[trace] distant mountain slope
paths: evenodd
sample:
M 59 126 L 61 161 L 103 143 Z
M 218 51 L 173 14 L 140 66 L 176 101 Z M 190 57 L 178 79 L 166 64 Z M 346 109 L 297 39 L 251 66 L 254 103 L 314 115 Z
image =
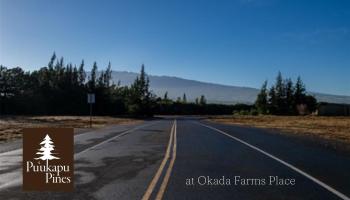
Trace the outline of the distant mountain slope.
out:
M 246 87 L 230 86 L 185 79 L 176 77 L 164 76 L 157 76 L 149 75 L 150 81 L 150 86 L 152 91 L 158 96 L 162 97 L 167 90 L 169 98 L 175 99 L 178 97 L 182 97 L 183 93 L 186 93 L 187 99 L 191 101 L 203 94 L 207 98 L 208 102 L 231 104 L 234 103 L 253 103 L 255 100 L 259 90 L 255 88 Z M 121 71 L 112 71 L 112 79 L 116 84 L 119 80 L 122 85 L 130 85 L 134 80 L 138 74 L 137 73 Z M 339 103 L 350 103 L 350 96 L 331 95 L 327 94 L 317 93 L 311 93 L 316 97 L 318 101 L 326 102 Z

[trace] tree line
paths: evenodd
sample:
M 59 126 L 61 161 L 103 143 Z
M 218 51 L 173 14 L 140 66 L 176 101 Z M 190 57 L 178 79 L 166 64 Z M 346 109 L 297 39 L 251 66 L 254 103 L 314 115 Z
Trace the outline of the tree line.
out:
M 208 104 L 204 95 L 200 96 L 193 102 L 188 102 L 185 93 L 175 101 L 168 98 L 166 93 L 163 98 L 157 96 L 151 92 L 149 87 L 150 83 L 149 79 L 145 71 L 144 65 L 141 66 L 141 70 L 139 75 L 130 86 L 121 86 L 119 81 L 117 84 L 112 81 L 112 74 L 111 63 L 103 70 L 99 70 L 95 61 L 90 72 L 86 73 L 84 59 L 79 65 L 65 64 L 63 57 L 59 58 L 54 53 L 46 66 L 32 72 L 26 71 L 19 67 L 13 68 L 6 68 L 0 64 L 0 114 L 19 114 L 42 115 L 89 115 L 89 107 L 87 103 L 87 93 L 95 93 L 96 102 L 93 106 L 93 113 L 97 115 L 122 115 L 145 116 L 151 116 L 155 114 L 231 114 L 233 110 L 241 106 L 212 104 Z
M 293 82 L 290 78 L 283 79 L 281 72 L 279 72 L 276 78 L 275 84 L 273 84 L 268 90 L 267 85 L 267 81 L 264 82 L 259 93 L 255 102 L 255 106 L 258 113 L 263 114 L 286 115 L 308 114 L 316 110 L 317 102 L 315 98 L 311 95 L 307 94 L 306 89 L 304 84 L 299 76 L 295 84 Z
M 26 71 L 19 67 L 13 68 L 6 68 L 0 64 L 0 114 L 19 114 L 42 115 L 89 115 L 89 107 L 87 103 L 87 93 L 94 93 L 96 98 L 96 102 L 93 106 L 93 113 L 96 115 L 118 115 L 151 116 L 155 114 L 230 114 L 234 113 L 243 114 L 264 114 L 287 115 L 306 114 L 315 110 L 317 102 L 313 96 L 307 94 L 305 86 L 299 76 L 295 85 L 290 78 L 283 79 L 282 74 L 278 73 L 275 83 L 268 89 L 266 80 L 263 84 L 254 105 L 237 104 L 235 105 L 209 104 L 203 94 L 192 102 L 187 100 L 186 94 L 174 100 L 168 98 L 168 93 L 166 92 L 163 97 L 157 97 L 150 89 L 150 81 L 145 71 L 144 65 L 142 65 L 140 73 L 130 86 L 121 86 L 120 82 L 116 83 L 112 82 L 112 74 L 111 63 L 103 70 L 99 70 L 95 61 L 90 72 L 86 73 L 84 59 L 79 65 L 65 64 L 63 57 L 59 58 L 54 53 L 46 66 L 32 72 Z
M 163 98 L 159 97 L 156 100 L 156 104 L 157 108 L 155 108 L 156 114 L 168 114 L 172 115 L 176 114 L 181 115 L 189 115 L 193 114 L 200 115 L 215 115 L 222 114 L 229 115 L 233 113 L 233 111 L 250 110 L 254 108 L 254 105 L 238 104 L 234 105 L 216 104 L 208 103 L 204 95 L 202 95 L 199 97 L 195 98 L 194 102 L 188 102 L 185 92 L 182 97 L 183 98 L 179 97 L 175 100 L 169 99 L 166 91 Z

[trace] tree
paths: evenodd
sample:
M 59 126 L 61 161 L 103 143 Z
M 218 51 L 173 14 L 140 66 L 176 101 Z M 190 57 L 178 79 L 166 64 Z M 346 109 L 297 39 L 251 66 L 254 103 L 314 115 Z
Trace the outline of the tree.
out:
M 292 80 L 289 78 L 285 80 L 285 98 L 287 110 L 286 112 L 289 114 L 294 114 L 295 109 L 294 96 L 294 88 Z
M 269 91 L 267 93 L 266 86 L 266 80 L 264 83 L 256 99 L 255 106 L 260 113 L 264 112 L 267 98 L 267 111 L 266 113 L 282 115 L 288 115 L 300 113 L 308 113 L 314 111 L 316 108 L 317 101 L 314 97 L 306 94 L 305 86 L 302 81 L 300 77 L 298 77 L 295 86 L 290 78 L 283 80 L 281 72 L 279 72 L 277 76 L 275 85 L 272 85 Z
M 73 86 L 75 87 L 79 86 L 79 75 L 78 70 L 75 64 L 73 68 L 73 73 L 71 78 L 72 80 Z
M 97 64 L 98 63 L 94 62 L 91 72 L 90 79 L 88 84 L 90 92 L 93 92 L 94 91 L 96 87 L 96 83 L 97 79 L 96 79 L 98 67 L 97 68 Z
M 164 94 L 162 102 L 163 104 L 167 105 L 171 104 L 172 100 L 170 100 L 168 96 L 168 92 L 166 91 Z
M 206 103 L 206 99 L 204 95 L 201 95 L 199 102 L 200 105 L 205 105 Z
M 276 95 L 275 88 L 276 87 L 272 86 L 269 91 L 269 98 L 268 103 L 269 101 L 268 109 L 269 107 L 269 113 L 271 114 L 275 114 L 277 105 Z
M 262 114 L 266 114 L 268 110 L 268 102 L 267 79 L 263 84 L 255 102 L 255 105 L 258 110 L 258 112 Z
M 110 85 L 111 80 L 112 76 L 111 62 L 109 62 L 108 66 L 104 74 L 103 78 L 104 86 L 108 88 Z
M 276 110 L 275 113 L 277 114 L 281 114 L 285 113 L 287 109 L 286 102 L 286 98 L 285 94 L 286 94 L 285 90 L 285 86 L 281 72 L 278 72 L 278 74 L 276 78 L 275 89 L 276 106 Z
M 64 73 L 65 73 L 64 64 L 64 58 L 62 57 L 58 60 L 57 61 L 55 66 L 54 75 L 54 79 L 50 79 L 53 86 L 54 87 L 59 87 L 59 85 L 63 79 Z
M 102 69 L 100 72 L 100 76 L 97 78 L 97 85 L 99 89 L 104 88 L 105 87 L 104 76 L 105 78 L 105 73 Z
M 64 58 L 57 59 L 55 52 L 51 57 L 47 66 L 31 72 L 25 72 L 20 68 L 12 68 L 8 69 L 2 66 L 0 68 L 0 105 L 1 113 L 12 114 L 44 114 L 48 115 L 57 114 L 76 114 L 78 115 L 87 114 L 86 103 L 86 91 L 94 92 L 99 100 L 96 104 L 96 114 L 106 115 L 111 114 L 127 114 L 127 108 L 129 101 L 129 95 L 131 92 L 131 88 L 126 86 L 122 87 L 118 85 L 111 84 L 111 63 L 102 74 L 97 72 L 97 66 L 96 61 L 86 82 L 86 73 L 84 69 L 84 59 L 77 68 L 71 63 L 64 65 Z M 153 102 L 153 97 L 147 88 L 148 93 L 147 98 L 142 98 Z M 149 79 L 146 77 L 143 85 L 149 85 Z M 151 108 L 147 108 L 148 112 L 152 112 Z
M 85 84 L 86 76 L 86 74 L 84 68 L 84 61 L 83 59 L 79 67 L 78 72 L 78 77 L 79 83 L 81 86 Z
M 163 100 L 165 101 L 169 100 L 168 97 L 168 92 L 166 91 L 164 95 Z
M 311 95 L 306 95 L 305 98 L 305 103 L 307 106 L 307 108 L 310 113 L 314 112 L 317 108 L 317 101 L 315 97 Z
M 40 143 L 41 147 L 37 153 L 35 154 L 41 155 L 43 155 L 39 157 L 34 159 L 46 160 L 46 169 L 48 169 L 48 160 L 59 159 L 61 159 L 57 157 L 52 155 L 53 154 L 52 151 L 53 151 L 55 146 L 54 147 L 52 139 L 49 136 L 47 133 L 46 135 L 42 142 Z
M 276 78 L 275 88 L 276 94 L 276 98 L 281 99 L 283 99 L 284 95 L 284 91 L 285 87 L 284 88 L 283 78 L 281 72 L 278 72 L 278 74 Z
M 187 100 L 185 92 L 183 95 L 182 101 L 183 103 L 187 103 Z
M 150 90 L 150 81 L 145 71 L 144 65 L 142 65 L 140 73 L 131 86 L 120 86 L 120 84 L 115 85 L 111 80 L 112 71 L 110 62 L 106 69 L 99 73 L 95 61 L 88 78 L 86 79 L 85 64 L 83 59 L 78 67 L 72 63 L 64 64 L 63 56 L 58 60 L 55 53 L 50 59 L 47 66 L 31 72 L 26 72 L 19 68 L 7 68 L 0 65 L 0 97 L 1 113 L 8 114 L 52 115 L 84 115 L 88 114 L 86 99 L 86 92 L 95 92 L 97 102 L 94 106 L 95 114 L 100 115 L 133 114 L 137 116 L 149 116 L 154 113 L 171 114 L 229 114 L 235 109 L 241 109 L 239 106 L 212 104 L 207 104 L 204 95 L 200 97 L 196 98 L 196 104 L 192 102 L 188 103 L 186 93 L 179 98 L 179 103 L 170 100 L 167 93 L 164 94 L 164 100 L 155 97 Z M 242 108 L 245 109 L 251 109 L 251 105 L 249 108 Z
M 129 110 L 132 114 L 145 115 L 152 115 L 153 101 L 152 97 L 153 97 L 149 89 L 149 79 L 145 71 L 144 65 L 142 63 L 140 75 L 136 78 L 134 82 L 131 86 L 130 88 L 129 103 Z
M 48 64 L 48 68 L 49 70 L 53 70 L 53 66 L 55 59 L 56 61 L 56 56 L 55 52 L 54 52 Z
M 305 86 L 302 81 L 300 75 L 297 79 L 297 81 L 295 85 L 295 90 L 294 95 L 295 103 L 296 105 L 301 104 L 304 102 L 306 94 L 305 95 L 306 88 L 305 90 Z

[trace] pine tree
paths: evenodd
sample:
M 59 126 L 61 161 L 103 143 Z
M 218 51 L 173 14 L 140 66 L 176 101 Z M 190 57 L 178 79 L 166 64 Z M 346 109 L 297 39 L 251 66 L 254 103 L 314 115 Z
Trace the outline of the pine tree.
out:
M 103 70 L 101 70 L 98 78 L 97 79 L 97 84 L 99 89 L 101 89 L 105 87 L 104 83 L 105 73 Z
M 307 108 L 306 113 L 307 111 L 311 112 L 316 109 L 317 102 L 315 98 L 306 94 L 305 86 L 299 76 L 296 83 L 295 86 L 290 78 L 283 80 L 281 72 L 279 72 L 276 78 L 276 82 L 267 93 L 266 86 L 266 80 L 264 83 L 255 103 L 255 105 L 260 113 L 265 104 L 265 99 L 268 98 L 267 105 L 268 103 L 267 109 L 267 113 L 283 115 L 290 114 L 288 115 L 300 113 L 300 109 L 303 106 L 297 106 L 301 104 L 306 104 Z M 305 113 L 304 111 L 301 113 Z
M 77 65 L 74 65 L 73 70 L 72 81 L 74 86 L 77 87 L 79 84 L 79 75 L 78 70 L 76 66 Z
M 277 103 L 276 96 L 275 88 L 276 87 L 272 86 L 269 91 L 269 98 L 268 102 L 269 112 L 271 114 L 275 114 L 276 112 Z
M 206 99 L 204 95 L 201 95 L 199 102 L 200 105 L 205 105 L 206 103 Z
M 63 80 L 64 73 L 65 71 L 64 63 L 64 59 L 62 56 L 56 64 L 55 69 L 56 80 L 55 78 L 53 86 L 54 85 L 55 87 L 59 87 L 60 82 Z
M 84 68 L 84 61 L 83 59 L 79 67 L 78 72 L 79 76 L 78 74 L 79 83 L 80 85 L 84 85 L 85 83 L 86 78 L 86 74 Z
M 63 75 L 63 80 L 62 78 L 63 82 L 62 85 L 69 86 L 65 88 L 67 88 L 71 87 L 73 82 L 73 78 L 72 80 L 73 74 L 73 67 L 71 63 L 67 64 L 65 71 L 65 73 Z
M 278 72 L 278 74 L 276 78 L 275 89 L 276 93 L 276 97 L 279 99 L 282 99 L 284 96 L 284 89 L 283 78 L 281 72 Z
M 307 109 L 309 113 L 314 112 L 317 108 L 317 101 L 315 97 L 311 95 L 306 95 L 304 100 L 306 105 L 307 105 Z
M 47 168 L 45 169 L 48 169 L 48 160 L 59 159 L 61 159 L 57 157 L 52 155 L 53 154 L 52 151 L 53 151 L 55 146 L 54 147 L 52 139 L 49 136 L 47 133 L 46 135 L 42 142 L 40 143 L 41 147 L 37 153 L 35 154 L 41 155 L 43 155 L 39 157 L 34 159 L 46 160 L 46 164 Z
M 287 114 L 294 114 L 295 112 L 294 94 L 294 88 L 292 80 L 289 78 L 285 80 L 285 95 L 286 100 Z
M 295 85 L 295 90 L 294 95 L 295 103 L 296 105 L 301 104 L 304 102 L 306 94 L 305 95 L 306 88 L 305 90 L 305 86 L 302 81 L 300 75 L 297 79 L 297 81 Z
M 183 103 L 187 103 L 187 98 L 185 92 L 183 95 L 182 101 Z
M 262 86 L 260 92 L 257 97 L 256 102 L 255 100 L 255 105 L 258 110 L 258 112 L 262 114 L 266 114 L 268 110 L 268 96 L 267 85 L 267 81 L 265 81 Z
M 140 75 L 139 75 L 131 86 L 130 91 L 131 91 L 130 95 L 129 106 L 130 107 L 129 111 L 133 114 L 148 115 L 152 115 L 151 111 L 153 106 L 151 100 L 152 96 L 150 91 L 149 90 L 149 79 L 145 71 L 144 65 L 142 63 L 141 70 Z
M 143 65 L 142 63 L 141 68 L 140 75 L 138 76 L 134 82 L 134 85 L 136 89 L 140 99 L 145 99 L 149 94 L 149 81 L 145 71 L 144 63 Z
M 277 105 L 276 110 L 276 114 L 282 114 L 286 110 L 285 95 L 285 87 L 281 72 L 279 72 L 276 78 L 275 90 L 276 92 L 276 103 Z
M 171 102 L 171 101 L 168 96 L 168 92 L 166 91 L 163 98 L 163 102 L 166 104 L 170 104 Z
M 108 66 L 104 74 L 103 80 L 104 84 L 105 87 L 108 88 L 110 87 L 110 84 L 112 76 L 111 62 L 109 62 Z
M 165 101 L 169 100 L 168 97 L 168 92 L 166 91 L 164 95 L 163 100 Z
M 54 52 L 48 64 L 48 68 L 51 72 L 53 70 L 53 66 L 55 59 L 56 61 L 56 56 L 55 52 Z
M 96 86 L 96 81 L 97 81 L 96 79 L 98 67 L 97 68 L 97 64 L 98 63 L 94 62 L 91 72 L 89 83 L 88 85 L 89 85 L 90 92 L 93 92 L 95 90 Z

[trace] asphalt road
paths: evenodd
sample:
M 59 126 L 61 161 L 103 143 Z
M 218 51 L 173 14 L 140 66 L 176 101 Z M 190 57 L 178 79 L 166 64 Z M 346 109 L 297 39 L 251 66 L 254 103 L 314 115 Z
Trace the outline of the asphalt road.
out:
M 217 124 L 198 120 L 197 118 L 179 117 L 175 119 L 170 117 L 162 120 L 147 121 L 142 124 L 132 125 L 113 126 L 80 134 L 75 136 L 75 191 L 70 193 L 56 192 L 24 192 L 21 187 L 22 183 L 21 172 L 22 149 L 15 149 L 8 151 L 2 151 L 0 146 L 0 189 L 0 199 L 161 199 L 347 199 L 350 195 L 350 156 L 337 152 L 316 144 L 259 129 Z

